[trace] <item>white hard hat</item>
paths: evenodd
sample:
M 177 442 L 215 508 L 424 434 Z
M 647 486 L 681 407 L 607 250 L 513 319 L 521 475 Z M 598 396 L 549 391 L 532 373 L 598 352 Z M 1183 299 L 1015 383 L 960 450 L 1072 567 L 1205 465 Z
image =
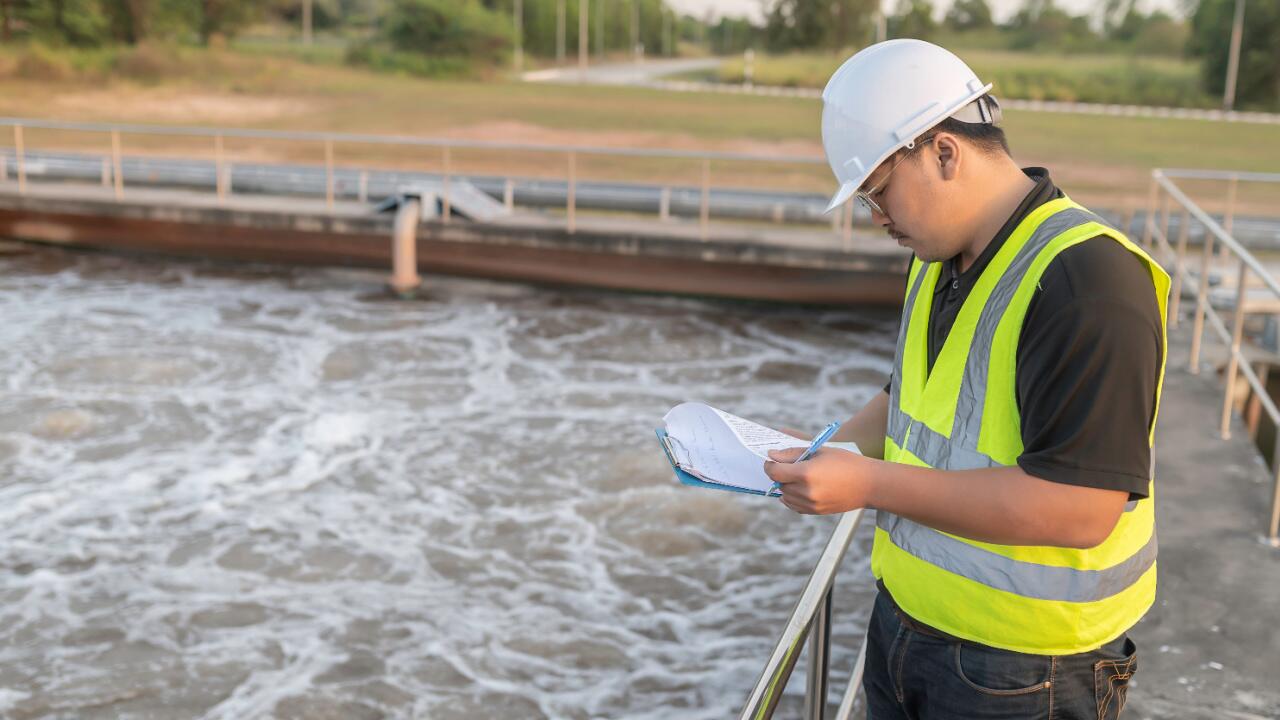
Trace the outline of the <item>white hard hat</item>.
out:
M 840 185 L 827 208 L 826 213 L 846 202 L 879 164 L 900 148 L 911 147 L 920 134 L 952 115 L 967 122 L 995 123 L 1000 119 L 999 105 L 987 95 L 993 85 L 983 84 L 961 59 L 942 47 L 918 39 L 895 39 L 871 45 L 847 59 L 832 76 L 823 91 L 822 137 L 826 157 Z

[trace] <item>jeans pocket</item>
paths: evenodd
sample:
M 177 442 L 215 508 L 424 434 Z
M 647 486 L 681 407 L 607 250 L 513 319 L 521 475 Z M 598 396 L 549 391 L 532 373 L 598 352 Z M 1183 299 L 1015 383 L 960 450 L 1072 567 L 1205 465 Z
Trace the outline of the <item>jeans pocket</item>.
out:
M 1001 696 L 1024 695 L 1049 689 L 1051 682 L 1054 658 L 1050 656 L 1031 655 L 966 643 L 956 643 L 954 652 L 955 670 L 961 680 L 972 689 L 984 694 Z
M 1131 640 L 1126 639 L 1124 647 L 1124 656 L 1116 660 L 1106 659 L 1097 661 L 1094 665 L 1094 685 L 1098 720 L 1116 720 L 1120 715 L 1126 701 L 1129 681 L 1137 669 L 1136 647 Z

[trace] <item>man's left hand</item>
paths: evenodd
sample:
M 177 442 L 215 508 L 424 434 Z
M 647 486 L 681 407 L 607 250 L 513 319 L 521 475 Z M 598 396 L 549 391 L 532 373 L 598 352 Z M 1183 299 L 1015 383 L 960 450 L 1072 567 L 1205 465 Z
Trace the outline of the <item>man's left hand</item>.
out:
M 794 460 L 803 454 L 804 447 L 769 452 L 770 460 L 763 464 L 767 475 L 781 486 L 781 502 L 795 512 L 805 514 L 831 514 L 867 506 L 875 462 L 855 453 L 835 448 L 822 448 L 806 461 L 795 464 Z

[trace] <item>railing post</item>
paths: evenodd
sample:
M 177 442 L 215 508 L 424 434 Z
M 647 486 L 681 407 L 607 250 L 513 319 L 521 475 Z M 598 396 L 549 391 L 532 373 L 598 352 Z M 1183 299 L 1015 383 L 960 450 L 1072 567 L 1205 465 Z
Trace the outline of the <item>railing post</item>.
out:
M 1233 322 L 1232 339 L 1227 371 L 1225 379 L 1226 385 L 1221 417 L 1220 434 L 1223 439 L 1230 439 L 1230 419 L 1234 397 L 1234 389 L 1237 377 L 1245 311 L 1244 305 L 1245 299 L 1245 286 L 1247 270 L 1247 265 L 1243 257 L 1240 261 L 1238 277 L 1238 284 L 1235 313 Z
M 711 163 L 709 158 L 704 158 L 702 165 L 700 211 L 699 219 L 701 240 L 708 240 L 709 208 L 710 169 Z
M 0 183 L 6 183 L 8 179 L 7 156 L 0 154 Z
M 1197 285 L 1197 297 L 1194 318 L 1189 361 L 1189 369 L 1192 374 L 1199 374 L 1199 369 L 1201 349 L 1209 283 L 1210 261 L 1213 252 L 1214 234 L 1206 230 L 1201 254 L 1199 278 Z
M 100 176 L 100 182 L 102 187 L 106 188 L 112 186 L 111 169 L 111 162 L 109 158 L 104 156 L 101 161 Z
M 398 210 L 395 218 L 392 242 L 392 276 L 389 281 L 390 288 L 398 295 L 405 298 L 409 297 L 421 282 L 417 269 L 416 248 L 416 234 L 421 215 L 421 201 L 417 198 L 406 198 Z
M 368 203 L 368 186 L 369 174 L 367 170 L 361 170 L 359 175 L 358 184 L 358 199 L 360 203 Z
M 664 186 L 661 191 L 659 206 L 659 218 L 661 222 L 668 222 L 670 219 L 670 210 L 671 188 L 668 186 Z
M 112 130 L 111 134 L 113 165 L 113 170 L 114 192 L 116 200 L 121 200 L 123 197 L 123 179 L 120 134 L 118 130 Z
M 1226 204 L 1223 217 L 1223 230 L 1228 234 L 1232 233 L 1237 196 L 1239 179 L 1237 174 L 1233 174 L 1228 182 L 1228 190 Z M 1231 250 L 1224 244 L 1222 250 L 1224 260 Z
M 26 195 L 26 178 L 25 155 L 23 128 L 21 125 L 14 125 L 14 137 L 17 171 L 18 185 L 19 195 Z
M 1275 485 L 1273 491 L 1273 498 L 1269 529 L 1268 540 L 1273 547 L 1280 547 L 1280 537 L 1278 533 L 1280 529 L 1280 453 L 1280 432 L 1276 432 L 1276 446 L 1273 450 L 1273 463 L 1276 467 L 1274 474 Z
M 1172 247 L 1168 240 L 1168 231 L 1172 198 L 1171 194 L 1165 193 L 1161 205 L 1161 222 L 1159 236 L 1162 251 L 1172 250 Z
M 451 223 L 451 177 L 452 173 L 451 160 L 451 149 L 447 146 L 442 146 L 443 179 L 442 220 L 445 225 Z
M 829 587 L 822 600 L 821 606 L 812 621 L 809 631 L 809 663 L 807 675 L 805 708 L 804 717 L 808 720 L 824 720 L 828 693 L 829 651 L 830 629 L 833 591 Z
M 326 138 L 324 143 L 326 174 L 326 208 L 332 212 L 334 206 L 335 187 L 334 174 L 334 149 L 332 139 Z
M 219 204 L 224 203 L 226 198 L 226 186 L 224 155 L 224 142 L 223 137 L 220 133 L 215 135 L 215 186 L 217 197 Z
M 852 230 L 854 210 L 852 201 L 847 201 L 842 205 L 841 214 L 843 219 L 842 224 L 842 243 L 843 249 L 847 252 L 852 250 Z
M 567 198 L 567 229 L 569 234 L 574 234 L 576 231 L 576 153 L 571 150 L 568 154 L 568 175 Z
M 514 209 L 514 182 L 509 178 L 504 180 L 503 200 L 504 206 L 508 212 L 512 212 Z
M 1175 328 L 1179 325 L 1179 319 L 1181 292 L 1185 274 L 1185 265 L 1184 261 L 1189 232 L 1190 220 L 1190 212 L 1185 207 L 1180 217 L 1179 236 L 1175 258 L 1174 275 L 1169 308 L 1169 326 Z
M 1145 215 L 1143 228 L 1142 245 L 1149 251 L 1153 250 L 1152 241 L 1152 232 L 1157 205 L 1159 186 L 1155 174 L 1156 171 L 1153 171 L 1148 197 L 1147 209 Z

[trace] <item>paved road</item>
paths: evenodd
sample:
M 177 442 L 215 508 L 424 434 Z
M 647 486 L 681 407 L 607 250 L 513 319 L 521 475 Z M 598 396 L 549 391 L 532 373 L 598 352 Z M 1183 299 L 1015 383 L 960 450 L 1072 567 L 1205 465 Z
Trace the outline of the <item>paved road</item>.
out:
M 522 80 L 534 82 L 571 83 L 585 82 L 591 84 L 626 85 L 648 85 L 670 75 L 714 69 L 720 65 L 723 59 L 714 57 L 708 58 L 674 59 L 649 59 L 639 63 L 618 63 L 590 64 L 585 72 L 580 71 L 576 65 L 527 72 L 522 75 Z

